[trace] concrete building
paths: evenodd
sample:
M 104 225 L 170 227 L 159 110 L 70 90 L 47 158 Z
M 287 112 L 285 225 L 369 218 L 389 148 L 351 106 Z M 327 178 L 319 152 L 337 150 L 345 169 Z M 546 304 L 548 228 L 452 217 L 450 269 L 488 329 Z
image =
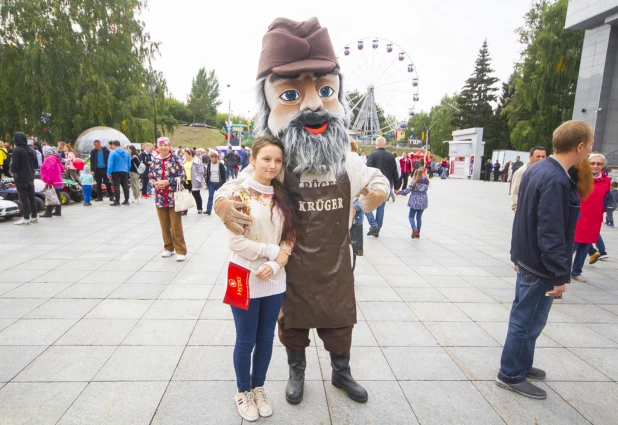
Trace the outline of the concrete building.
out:
M 594 149 L 609 155 L 608 159 L 612 165 L 618 165 L 618 25 L 618 0 L 569 0 L 565 28 L 570 29 L 576 29 L 585 30 L 581 61 L 574 107 L 573 119 L 586 121 L 594 128 L 595 140 Z

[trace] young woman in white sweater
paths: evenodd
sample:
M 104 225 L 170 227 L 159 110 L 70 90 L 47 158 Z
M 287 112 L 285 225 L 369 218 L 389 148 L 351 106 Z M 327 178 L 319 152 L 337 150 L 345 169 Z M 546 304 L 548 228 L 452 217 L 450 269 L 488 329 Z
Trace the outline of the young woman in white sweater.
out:
M 272 353 L 275 326 L 286 288 L 286 276 L 284 268 L 295 241 L 295 218 L 292 205 L 282 185 L 275 178 L 282 169 L 284 148 L 279 140 L 271 136 L 265 136 L 257 139 L 252 148 L 250 161 L 254 169 L 253 177 L 244 181 L 240 186 L 234 189 L 232 198 L 249 206 L 245 212 L 251 216 L 252 222 L 245 230 L 244 235 L 236 235 L 229 232 L 229 246 L 233 253 L 231 261 L 252 271 L 249 280 L 250 305 L 248 310 L 232 307 L 236 330 L 236 340 L 233 357 L 238 389 L 235 398 L 239 413 L 245 420 L 252 421 L 272 415 L 272 406 L 264 390 L 264 384 Z

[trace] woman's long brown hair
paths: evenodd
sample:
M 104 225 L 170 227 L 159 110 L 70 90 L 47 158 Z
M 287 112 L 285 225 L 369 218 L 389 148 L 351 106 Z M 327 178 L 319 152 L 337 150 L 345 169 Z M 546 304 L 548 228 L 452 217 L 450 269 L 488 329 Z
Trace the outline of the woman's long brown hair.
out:
M 575 176 L 574 180 L 578 187 L 580 198 L 582 201 L 586 199 L 591 194 L 594 189 L 594 179 L 592 173 L 592 169 L 589 161 L 586 160 L 574 166 L 575 170 Z
M 271 181 L 274 189 L 273 204 L 271 211 L 271 219 L 272 221 L 273 208 L 277 207 L 280 211 L 283 217 L 283 228 L 281 238 L 281 242 L 285 241 L 294 243 L 296 239 L 296 228 L 298 223 L 291 199 L 287 190 L 280 181 L 275 178 Z M 260 136 L 254 143 L 251 148 L 251 156 L 256 160 L 260 150 L 264 147 L 270 145 L 274 145 L 281 149 L 282 157 L 285 153 L 283 144 L 279 139 L 273 136 Z

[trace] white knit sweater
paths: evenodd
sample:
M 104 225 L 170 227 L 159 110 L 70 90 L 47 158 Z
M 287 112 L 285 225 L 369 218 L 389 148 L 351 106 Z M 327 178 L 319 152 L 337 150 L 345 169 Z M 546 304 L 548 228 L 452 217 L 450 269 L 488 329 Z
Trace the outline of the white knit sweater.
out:
M 250 178 L 242 182 L 242 184 L 234 188 L 231 198 L 249 205 L 247 213 L 251 216 L 252 224 L 245 229 L 244 235 L 236 235 L 228 231 L 229 247 L 232 252 L 231 262 L 238 264 L 252 271 L 249 280 L 250 298 L 259 298 L 282 293 L 286 291 L 286 278 L 285 269 L 280 269 L 275 260 L 279 253 L 280 245 L 290 253 L 292 248 L 288 243 L 281 244 L 281 236 L 283 228 L 283 218 L 278 208 L 273 208 L 271 217 L 271 209 L 274 190 L 272 186 L 265 186 Z M 254 275 L 264 263 L 272 267 L 274 274 L 270 279 L 265 281 L 258 278 Z

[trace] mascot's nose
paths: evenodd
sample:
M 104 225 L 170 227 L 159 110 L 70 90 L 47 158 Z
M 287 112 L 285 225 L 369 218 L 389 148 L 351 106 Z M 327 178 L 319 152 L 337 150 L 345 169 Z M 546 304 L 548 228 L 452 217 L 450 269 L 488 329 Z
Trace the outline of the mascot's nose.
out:
M 316 89 L 314 82 L 309 79 L 305 83 L 305 95 L 300 105 L 300 112 L 307 110 L 315 111 L 323 109 L 323 102 Z

